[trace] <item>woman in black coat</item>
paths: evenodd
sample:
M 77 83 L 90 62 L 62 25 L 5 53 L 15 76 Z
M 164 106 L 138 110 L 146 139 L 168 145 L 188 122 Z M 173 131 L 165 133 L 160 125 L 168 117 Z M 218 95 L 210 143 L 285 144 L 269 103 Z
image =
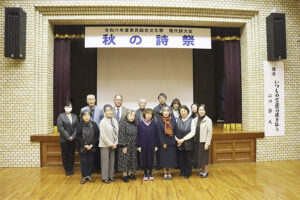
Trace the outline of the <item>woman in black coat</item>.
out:
M 76 129 L 78 122 L 77 116 L 75 114 L 71 113 L 72 111 L 72 105 L 70 101 L 66 101 L 64 108 L 65 112 L 59 115 L 57 120 L 57 124 L 58 130 L 60 134 L 60 141 L 62 157 L 63 166 L 65 170 L 65 173 L 67 176 L 74 175 L 74 171 L 73 168 L 74 164 L 75 146 Z
M 95 122 L 91 121 L 91 114 L 89 110 L 85 110 L 81 112 L 80 117 L 83 120 L 78 124 L 77 128 L 77 132 L 76 137 L 78 142 L 80 161 L 80 166 L 82 175 L 82 179 L 80 183 L 83 184 L 88 180 L 91 182 L 95 182 L 94 181 L 91 177 L 92 172 L 93 170 L 94 158 L 94 153 L 96 149 L 99 138 L 99 130 L 98 126 Z
M 160 161 L 160 165 L 163 169 L 164 175 L 164 179 L 172 179 L 172 176 L 169 170 L 169 168 L 175 168 L 177 163 L 176 142 L 175 138 L 176 132 L 176 121 L 172 116 L 172 112 L 170 108 L 171 107 L 166 106 L 164 107 L 163 107 L 161 111 L 162 115 L 160 119 L 158 120 L 157 124 L 160 148 L 159 149 Z

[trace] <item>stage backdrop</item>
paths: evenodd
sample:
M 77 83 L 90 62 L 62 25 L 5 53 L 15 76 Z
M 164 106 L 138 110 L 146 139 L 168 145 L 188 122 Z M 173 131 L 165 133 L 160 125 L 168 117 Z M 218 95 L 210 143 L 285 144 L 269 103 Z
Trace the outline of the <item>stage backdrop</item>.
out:
M 147 48 L 143 49 L 131 48 L 104 48 L 98 49 L 97 76 L 97 93 L 98 105 L 102 106 L 106 103 L 111 103 L 113 106 L 113 99 L 115 94 L 122 94 L 124 99 L 124 106 L 134 109 L 138 108 L 138 100 L 142 97 L 147 99 L 148 103 L 147 107 L 152 108 L 158 104 L 157 96 L 161 92 L 165 92 L 168 97 L 167 103 L 170 105 L 173 98 L 179 98 L 183 104 L 190 106 L 193 101 L 193 54 L 192 49 L 153 49 Z

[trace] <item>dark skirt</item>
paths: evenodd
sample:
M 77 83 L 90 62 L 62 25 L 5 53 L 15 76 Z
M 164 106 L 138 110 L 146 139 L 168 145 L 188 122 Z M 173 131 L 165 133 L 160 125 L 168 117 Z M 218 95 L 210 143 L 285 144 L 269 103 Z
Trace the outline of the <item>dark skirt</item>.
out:
M 160 162 L 159 163 L 160 167 L 165 168 L 175 168 L 177 165 L 177 150 L 176 145 L 168 145 L 166 149 L 164 149 L 161 147 L 160 146 L 159 155 L 160 159 L 159 157 Z
M 144 145 L 142 148 L 140 155 L 140 162 L 141 168 L 148 167 L 153 167 L 154 163 L 154 156 L 155 150 L 153 146 L 149 145 Z
M 194 161 L 196 164 L 196 166 L 200 168 L 203 165 L 208 165 L 209 155 L 209 149 L 207 150 L 204 149 L 205 145 L 205 142 L 196 142 L 195 144 Z
M 122 148 L 118 148 L 118 158 L 117 167 L 117 171 L 122 172 L 124 172 L 134 170 L 134 171 L 138 169 L 137 162 L 137 153 L 135 145 L 133 146 L 127 147 L 127 152 L 128 153 L 124 154 Z

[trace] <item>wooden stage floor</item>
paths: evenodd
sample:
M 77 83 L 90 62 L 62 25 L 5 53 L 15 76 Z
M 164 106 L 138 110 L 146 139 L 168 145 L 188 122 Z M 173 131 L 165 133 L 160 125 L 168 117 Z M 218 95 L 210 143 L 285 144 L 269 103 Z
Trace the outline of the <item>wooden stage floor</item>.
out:
M 163 180 L 161 171 L 154 172 L 155 181 L 151 182 L 142 182 L 142 172 L 139 172 L 137 180 L 129 183 L 124 183 L 121 179 L 119 174 L 117 174 L 117 181 L 109 184 L 105 184 L 100 181 L 99 175 L 92 175 L 96 179 L 94 183 L 88 182 L 82 186 L 79 182 L 81 177 L 79 168 L 75 168 L 75 176 L 69 177 L 65 176 L 62 168 L 0 168 L 0 200 L 11 199 L 15 200 L 24 199 L 65 199 L 131 199 L 161 199 L 178 199 L 182 200 L 187 199 L 240 199 L 252 199 L 283 200 L 287 199 L 294 200 L 300 199 L 300 161 L 282 161 L 278 162 L 247 163 L 235 164 L 216 164 L 208 166 L 210 174 L 206 179 L 202 179 L 196 175 L 196 170 L 188 180 L 178 176 L 178 170 L 173 171 L 174 180 Z

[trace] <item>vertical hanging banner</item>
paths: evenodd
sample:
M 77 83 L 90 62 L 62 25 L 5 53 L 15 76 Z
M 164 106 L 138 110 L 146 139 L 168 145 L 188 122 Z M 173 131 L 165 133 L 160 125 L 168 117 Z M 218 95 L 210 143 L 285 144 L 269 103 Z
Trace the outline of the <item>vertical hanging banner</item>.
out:
M 173 27 L 85 27 L 85 48 L 179 48 L 202 49 L 211 49 L 211 28 L 195 28 Z
M 265 61 L 264 64 L 264 109 L 265 117 L 264 115 L 265 127 L 265 136 L 283 136 L 285 128 L 284 95 L 284 65 L 282 61 L 275 62 L 271 62 Z

